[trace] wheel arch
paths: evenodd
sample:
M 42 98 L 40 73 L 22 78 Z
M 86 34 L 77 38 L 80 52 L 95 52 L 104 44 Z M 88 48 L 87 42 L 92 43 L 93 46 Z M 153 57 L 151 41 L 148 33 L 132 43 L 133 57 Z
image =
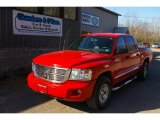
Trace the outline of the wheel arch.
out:
M 99 110 L 104 108 L 107 104 L 110 98 L 112 86 L 111 87 L 111 82 L 112 80 L 111 79 L 112 75 L 110 71 L 106 71 L 106 72 L 101 73 L 97 78 L 95 86 L 91 97 L 87 102 L 88 106 L 91 108 L 95 110 Z M 106 102 L 100 105 L 99 101 L 98 103 L 97 101 L 99 97 L 96 96 L 100 93 L 99 90 L 101 83 L 103 83 L 104 82 L 107 83 L 109 86 L 108 85 L 109 89 L 110 92 L 108 93 L 108 97 L 106 101 Z M 104 76 L 106 76 L 111 80 L 107 80 L 104 78 Z M 107 81 L 106 82 L 105 81 L 105 80 Z
M 98 80 L 101 76 L 105 76 L 109 77 L 111 84 L 112 86 L 112 72 L 110 71 L 106 71 L 102 73 L 97 77 L 97 79 L 96 84 Z
M 147 62 L 149 65 L 149 57 L 145 58 L 143 63 Z

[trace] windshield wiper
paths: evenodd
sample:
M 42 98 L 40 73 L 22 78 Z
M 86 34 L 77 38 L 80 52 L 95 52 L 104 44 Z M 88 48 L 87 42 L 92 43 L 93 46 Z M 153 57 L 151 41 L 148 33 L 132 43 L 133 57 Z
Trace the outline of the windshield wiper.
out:
M 89 51 L 99 53 L 98 51 L 91 49 L 87 50 Z
M 77 49 L 80 50 L 89 51 L 99 53 L 99 52 L 93 49 L 85 49 L 79 48 L 81 49 Z

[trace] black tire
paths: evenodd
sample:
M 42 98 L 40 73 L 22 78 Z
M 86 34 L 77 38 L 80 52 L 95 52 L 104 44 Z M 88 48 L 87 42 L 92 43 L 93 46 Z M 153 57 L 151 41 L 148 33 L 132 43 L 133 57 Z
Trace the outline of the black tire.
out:
M 90 98 L 87 102 L 87 105 L 92 109 L 97 110 L 97 111 L 104 108 L 104 106 L 105 108 L 110 98 L 111 92 L 111 82 L 108 76 L 103 76 L 105 75 L 101 76 L 100 76 L 95 86 L 95 88 L 92 96 L 91 99 Z M 104 97 L 104 101 L 103 99 Z
M 148 73 L 148 62 L 145 61 L 143 64 L 143 65 L 138 75 L 138 80 L 144 81 L 145 80 L 146 80 Z

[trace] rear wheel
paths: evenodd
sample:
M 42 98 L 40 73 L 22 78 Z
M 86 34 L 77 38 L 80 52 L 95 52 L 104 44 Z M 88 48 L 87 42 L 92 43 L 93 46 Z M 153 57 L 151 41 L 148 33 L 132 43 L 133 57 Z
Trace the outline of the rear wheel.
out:
M 88 106 L 93 109 L 95 110 L 99 110 L 104 108 L 107 104 L 109 100 L 111 93 L 111 84 L 110 80 L 108 76 L 101 76 L 98 80 L 96 85 L 95 88 L 94 92 L 91 99 L 87 101 Z
M 148 73 L 148 62 L 144 62 L 144 63 L 138 76 L 138 79 L 141 80 L 146 80 Z

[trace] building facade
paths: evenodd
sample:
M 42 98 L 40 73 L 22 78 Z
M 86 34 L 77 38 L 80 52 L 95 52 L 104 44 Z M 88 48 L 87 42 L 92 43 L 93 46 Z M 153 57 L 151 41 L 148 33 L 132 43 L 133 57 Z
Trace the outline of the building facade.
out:
M 76 39 L 80 34 L 80 17 L 78 12 L 80 12 L 79 8 L 25 8 L 0 8 L 0 74 L 2 75 L 7 72 L 12 71 L 31 66 L 32 58 L 38 55 L 52 51 L 62 50 L 70 40 Z M 48 18 L 52 19 L 59 18 L 58 20 L 61 21 L 60 26 L 61 31 L 59 35 L 51 36 L 42 31 L 42 32 L 38 33 L 30 32 L 29 27 L 33 27 L 33 25 L 29 24 L 34 21 L 29 21 L 34 16 L 38 20 L 33 22 L 39 24 L 38 18 L 44 18 L 44 16 L 47 20 Z M 50 25 L 52 24 L 45 24 L 45 25 L 52 29 Z M 69 14 L 71 10 L 73 14 Z M 17 15 L 21 15 L 18 19 Z M 25 30 L 20 30 L 23 29 Z M 54 34 L 54 29 L 53 32 Z
M 31 67 L 32 59 L 36 56 L 45 53 L 53 51 L 57 51 L 65 49 L 71 42 L 80 36 L 80 34 L 88 32 L 113 32 L 113 29 L 118 26 L 118 14 L 103 8 L 96 8 L 88 7 L 90 8 L 70 7 L 26 7 L 10 8 L 4 7 L 0 9 L 0 77 L 6 73 L 14 71 L 20 69 L 29 68 L 31 71 Z
M 109 33 L 113 32 L 115 27 L 118 27 L 118 16 L 120 16 L 120 14 L 116 13 L 106 9 L 99 7 L 82 7 L 81 13 L 82 15 L 81 24 L 82 22 L 81 27 L 81 33 L 99 32 L 111 32 Z

